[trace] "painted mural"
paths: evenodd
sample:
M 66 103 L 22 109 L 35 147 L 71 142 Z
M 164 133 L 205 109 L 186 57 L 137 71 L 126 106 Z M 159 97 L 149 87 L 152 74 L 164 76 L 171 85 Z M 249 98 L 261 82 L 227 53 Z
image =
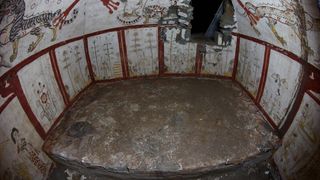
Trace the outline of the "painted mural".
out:
M 210 74 L 222 76 L 226 76 L 231 77 L 232 75 L 234 63 L 235 50 L 236 42 L 235 37 L 231 42 L 231 46 L 220 48 L 213 46 L 211 46 L 207 45 L 205 54 L 203 54 L 202 63 L 202 68 L 201 73 L 204 74 Z
M 128 57 L 129 73 L 131 77 L 135 76 L 154 75 L 159 74 L 158 47 L 158 28 L 142 28 L 138 29 L 126 30 L 125 32 L 127 52 Z
M 38 0 L 7 0 L 1 4 L 0 32 L 0 76 L 24 59 L 52 45 L 65 40 L 85 34 L 107 29 L 131 25 L 144 24 L 156 24 L 160 23 L 162 19 L 168 15 L 170 7 L 189 7 L 190 0 L 166 0 L 162 1 L 156 0 L 82 0 L 46 0 L 42 1 Z
M 101 13 L 104 9 L 99 3 L 96 3 L 97 0 L 87 0 L 86 5 L 86 33 L 102 30 L 108 28 L 112 28 L 121 26 L 125 26 L 143 24 L 158 24 L 161 19 L 167 15 L 170 7 L 175 5 L 184 6 L 188 6 L 189 1 L 183 0 L 131 0 L 115 0 L 114 2 L 118 3 L 116 8 L 112 14 L 108 15 L 109 19 L 104 17 L 106 16 Z M 95 19 L 95 22 L 90 20 Z M 99 21 L 99 24 L 94 23 Z
M 157 23 L 161 17 L 163 17 L 167 12 L 167 7 L 163 6 L 164 5 L 159 4 L 158 5 L 159 1 L 155 5 L 153 0 L 140 0 L 134 3 L 130 2 L 127 0 L 123 0 L 124 5 L 121 11 L 122 12 L 117 15 L 117 19 L 121 24 L 128 25 L 135 24 L 139 22 L 143 21 L 144 24 L 149 23 L 150 23 L 151 18 L 157 20 L 152 22 Z
M 309 46 L 312 49 L 313 53 L 309 53 L 308 62 L 319 69 L 320 69 L 320 44 L 318 40 L 320 39 L 320 13 L 319 8 L 317 8 L 315 4 L 317 2 L 313 1 L 307 0 L 301 0 L 303 8 L 304 6 L 305 16 L 308 22 L 312 21 L 314 22 L 307 25 L 311 27 L 307 28 L 307 32 L 306 33 Z
M 304 10 L 302 3 L 292 0 L 273 0 L 266 2 L 262 0 L 246 1 L 248 0 L 233 0 L 234 5 L 236 6 L 237 20 L 239 23 L 239 32 L 251 36 L 258 38 L 284 48 L 296 54 L 306 60 L 308 60 L 308 55 L 313 56 L 318 49 L 312 49 L 310 45 L 314 39 L 307 39 L 307 31 L 319 31 L 319 16 L 314 16 Z M 314 7 L 316 6 L 315 1 L 313 1 Z
M 63 39 L 72 37 L 83 34 L 84 30 L 81 26 L 78 28 L 76 27 L 83 23 L 83 16 L 80 12 L 79 6 L 75 6 L 72 0 L 39 1 L 23 0 L 6 0 L 1 4 L 0 33 L 0 45 L 1 47 L 0 54 L 3 58 L 3 64 L 7 65 L 0 67 L 0 74 L 2 74 L 25 58 L 54 43 Z M 74 28 L 75 30 L 69 31 Z
M 92 65 L 96 80 L 100 80 L 113 79 L 123 77 L 122 72 L 121 60 L 119 46 L 118 37 L 117 32 L 109 32 L 111 33 L 106 33 L 101 35 L 90 37 L 88 40 L 88 45 L 90 57 Z
M 297 91 L 300 85 L 300 80 L 302 72 L 301 65 L 288 57 L 277 52 L 271 50 L 269 69 L 267 74 L 267 78 L 265 87 L 261 101 L 262 106 L 278 126 L 282 123 L 284 119 L 287 115 L 291 108 L 293 102 L 296 96 Z
M 88 66 L 85 57 L 84 45 L 82 40 L 79 40 L 60 47 L 57 49 L 55 51 L 59 68 L 66 91 L 69 96 L 70 99 L 72 99 L 83 89 L 88 85 L 91 81 L 88 69 Z
M 15 179 L 38 180 L 45 179 L 48 173 L 50 167 L 52 163 L 50 159 L 42 152 L 41 147 L 43 142 L 31 124 L 29 120 L 23 110 L 16 97 L 1 114 L 0 119 L 0 159 L 1 157 L 0 166 L 0 179 Z
M 55 41 L 57 34 L 57 30 L 63 26 L 61 25 L 69 24 L 77 17 L 78 11 L 74 10 L 72 19 L 64 20 L 58 18 L 62 15 L 62 10 L 60 9 L 54 12 L 43 13 L 31 16 L 31 17 L 25 15 L 26 11 L 26 4 L 25 0 L 8 0 L 3 3 L 4 8 L 7 16 L 12 16 L 12 21 L 9 21 L 7 25 L 1 30 L 1 35 L 4 36 L 1 40 L 1 46 L 5 45 L 12 42 L 12 47 L 13 51 L 10 57 L 10 62 L 12 62 L 16 59 L 18 51 L 19 43 L 20 39 L 27 35 L 31 35 L 36 36 L 36 40 L 30 43 L 28 47 L 28 52 L 32 52 L 38 45 L 42 39 L 44 35 L 43 29 L 46 28 L 50 29 L 52 32 L 52 36 L 51 41 Z M 36 4 L 33 4 L 33 8 L 35 8 Z
M 264 60 L 265 47 L 262 45 L 247 40 L 241 39 L 240 44 L 240 52 L 238 61 L 238 67 L 236 77 L 236 78 L 255 98 L 257 95 L 259 86 L 262 73 L 262 71 Z
M 165 36 L 166 38 L 164 44 L 164 54 L 165 72 L 168 73 L 195 73 L 196 56 L 197 44 L 195 43 L 188 43 L 182 44 L 178 42 L 177 43 L 181 29 L 171 28 L 172 29 L 166 28 Z
M 51 126 L 56 118 L 60 115 L 65 107 L 63 99 L 58 87 L 52 68 L 49 55 L 47 54 L 41 57 L 35 61 L 18 72 L 18 76 L 20 80 L 22 88 L 29 104 L 32 110 L 36 116 L 43 128 L 48 131 Z
M 283 141 L 282 147 L 278 150 L 274 156 L 275 161 L 278 166 L 282 176 L 288 179 L 300 179 L 298 175 L 303 175 L 303 168 L 307 167 L 308 164 L 312 162 L 312 160 L 319 151 L 320 141 L 320 123 L 319 119 L 320 115 L 320 105 L 315 102 L 309 95 L 305 94 L 303 101 L 293 123 L 284 138 Z

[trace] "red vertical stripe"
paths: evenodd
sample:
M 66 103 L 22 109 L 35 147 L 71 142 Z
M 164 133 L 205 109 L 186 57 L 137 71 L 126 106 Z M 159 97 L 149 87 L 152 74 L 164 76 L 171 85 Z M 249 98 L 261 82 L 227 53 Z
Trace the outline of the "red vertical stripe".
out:
M 163 75 L 165 71 L 164 66 L 164 43 L 162 39 L 161 38 L 161 28 L 159 25 L 158 30 L 158 51 L 159 67 L 159 75 L 161 76 Z
M 93 83 L 94 81 L 95 83 L 95 77 L 92 65 L 91 60 L 89 53 L 88 42 L 88 37 L 84 37 L 83 42 L 84 40 L 84 44 L 85 52 L 86 60 L 90 76 L 91 79 Z
M 202 59 L 201 50 L 202 46 L 205 46 L 201 44 L 197 44 L 196 53 L 196 66 L 195 64 L 196 69 L 195 73 L 198 75 L 201 74 L 202 66 Z
M 236 77 L 238 65 L 239 60 L 240 44 L 240 38 L 238 35 L 237 38 L 236 49 L 235 53 L 234 64 L 232 78 L 234 80 L 236 80 Z
M 123 29 L 121 32 L 122 41 L 122 45 L 124 54 L 124 62 L 125 64 L 127 77 L 130 77 L 129 69 L 128 60 L 127 48 L 126 43 L 125 31 Z
M 303 97 L 305 93 L 307 88 L 306 89 L 308 82 L 308 73 L 304 71 L 303 74 L 301 85 L 299 90 L 298 91 L 296 98 L 288 115 L 283 125 L 281 126 L 280 131 L 280 137 L 282 138 L 286 133 L 289 129 L 296 116 L 296 115 L 299 110 L 303 100 Z
M 35 128 L 38 133 L 43 140 L 45 139 L 46 135 L 45 131 L 39 122 L 32 110 L 29 104 L 28 103 L 27 98 L 26 98 L 22 88 L 21 85 L 20 81 L 17 75 L 16 74 L 13 80 L 14 85 L 16 90 L 16 95 L 21 105 L 30 121 Z
M 129 78 L 128 63 L 127 56 L 127 52 L 125 38 L 125 34 L 123 30 L 119 30 L 121 31 L 118 31 L 118 35 L 119 45 L 121 60 L 123 76 L 125 79 Z
M 64 102 L 67 106 L 70 103 L 69 96 L 67 93 L 63 83 L 59 68 L 57 62 L 55 51 L 55 49 L 54 49 L 50 51 L 50 57 L 51 63 L 55 78 L 59 87 L 59 89 L 63 97 Z
M 278 132 L 278 128 L 277 126 L 268 114 L 262 107 L 259 103 L 256 102 L 254 97 L 252 95 L 240 82 L 236 81 L 235 81 L 239 86 L 252 100 L 258 108 L 263 114 L 269 124 L 276 132 L 277 134 Z
M 260 103 L 264 90 L 266 83 L 267 76 L 269 67 L 270 57 L 271 50 L 270 47 L 266 46 L 265 47 L 264 62 L 262 72 L 259 86 L 256 99 L 257 102 Z

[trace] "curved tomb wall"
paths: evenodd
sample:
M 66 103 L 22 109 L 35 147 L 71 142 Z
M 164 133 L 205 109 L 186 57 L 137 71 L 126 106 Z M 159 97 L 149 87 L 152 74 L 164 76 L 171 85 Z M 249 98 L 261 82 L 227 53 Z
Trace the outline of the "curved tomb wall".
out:
M 275 154 L 274 159 L 279 169 L 283 179 L 316 179 L 319 169 L 313 162 L 320 158 L 317 157 L 319 143 L 318 123 L 319 118 L 317 114 L 319 111 L 319 77 L 320 61 L 319 48 L 320 44 L 318 41 L 320 33 L 319 19 L 320 15 L 316 1 L 310 1 L 304 0 L 299 2 L 291 0 L 272 0 L 267 2 L 260 0 L 249 1 L 247 0 L 232 0 L 235 9 L 235 13 L 238 27 L 237 32 L 241 37 L 249 40 L 240 41 L 240 52 L 237 79 L 250 93 L 257 101 L 261 107 L 270 118 L 273 125 L 279 129 L 282 136 L 284 136 L 282 145 Z M 261 84 L 257 89 L 257 82 Z
M 20 131 L 29 134 L 35 134 L 44 139 L 52 126 L 58 122 L 63 113 L 87 87 L 96 82 L 120 80 L 149 76 L 201 76 L 233 79 L 241 84 L 267 118 L 271 126 L 283 136 L 290 128 L 297 128 L 297 117 L 302 110 L 305 96 L 311 96 L 310 111 L 317 112 L 315 104 L 319 104 L 319 44 L 316 40 L 319 35 L 319 13 L 311 2 L 303 1 L 300 5 L 289 1 L 273 1 L 267 4 L 257 0 L 249 3 L 243 0 L 233 0 L 238 27 L 233 34 L 231 46 L 221 48 L 208 44 L 180 41 L 185 35 L 183 30 L 173 20 L 173 25 L 159 25 L 161 11 L 169 10 L 172 5 L 187 7 L 188 1 L 147 1 L 107 1 L 93 0 L 87 1 L 77 0 L 47 1 L 11 0 L 1 6 L 8 8 L 19 4 L 17 11 L 9 13 L 1 18 L 0 79 L 0 110 L 3 127 L 11 127 L 5 124 L 19 124 Z M 32 17 L 50 22 L 48 26 L 24 26 L 25 29 L 15 28 L 11 22 L 17 14 L 23 15 L 23 23 L 31 22 Z M 295 164 L 294 155 L 298 153 L 300 158 L 304 160 L 304 155 L 297 152 L 295 142 L 302 144 L 309 142 L 304 140 L 286 140 L 293 136 L 286 135 L 289 137 L 284 140 L 292 145 L 292 153 L 283 154 L 289 162 Z M 284 24 L 280 20 L 276 25 L 270 16 L 260 16 L 257 10 L 267 11 L 271 9 L 276 10 L 275 15 L 289 14 Z M 3 165 L 0 173 L 13 172 L 14 161 L 33 163 L 16 154 Z M 311 124 L 309 129 L 300 130 L 302 136 L 319 137 L 314 130 L 313 118 L 307 116 L 303 122 Z M 2 147 L 13 147 L 14 142 L 10 140 L 11 132 L 2 130 L 5 139 Z M 38 179 L 45 177 L 37 169 L 37 165 L 33 165 L 34 172 L 38 172 Z M 21 106 L 26 117 L 22 118 L 16 112 Z M 297 169 L 283 173 L 283 177 L 290 177 Z M 155 15 L 151 15 L 147 8 L 155 8 Z M 1 158 L 7 156 L 7 151 L 0 151 Z M 34 144 L 41 144 L 42 140 L 34 139 Z M 56 38 L 54 35 L 53 23 L 57 28 Z M 284 165 L 277 163 L 284 172 Z M 32 125 L 31 129 L 26 123 Z M 33 170 L 23 169 L 28 172 Z M 61 21 L 65 17 L 66 22 Z

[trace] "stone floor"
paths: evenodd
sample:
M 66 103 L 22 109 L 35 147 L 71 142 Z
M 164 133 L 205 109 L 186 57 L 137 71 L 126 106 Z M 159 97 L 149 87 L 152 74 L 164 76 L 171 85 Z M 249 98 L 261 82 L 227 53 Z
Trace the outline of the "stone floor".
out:
M 123 178 L 180 178 L 196 176 L 216 170 L 227 168 L 246 162 L 252 161 L 272 149 L 278 140 L 271 132 L 263 117 L 252 101 L 238 86 L 227 80 L 190 79 L 180 78 L 174 79 L 133 80 L 108 84 L 98 84 L 87 90 L 77 103 L 67 112 L 59 126 L 51 132 L 44 145 L 44 150 L 55 160 L 60 163 L 86 174 Z

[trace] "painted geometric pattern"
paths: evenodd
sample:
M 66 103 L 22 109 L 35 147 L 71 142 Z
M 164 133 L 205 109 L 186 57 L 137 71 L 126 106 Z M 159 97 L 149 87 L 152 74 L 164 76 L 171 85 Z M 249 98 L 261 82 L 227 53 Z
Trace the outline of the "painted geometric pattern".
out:
M 65 107 L 63 99 L 58 87 L 52 68 L 49 55 L 45 54 L 27 66 L 26 66 L 18 72 L 18 76 L 20 80 L 24 93 L 30 106 L 43 128 L 48 131 L 54 121 L 61 113 Z
M 82 40 L 74 42 L 73 42 L 58 48 L 55 52 L 56 54 L 59 68 L 66 91 L 69 96 L 70 99 L 72 99 L 83 89 L 91 82 L 90 76 L 89 75 L 87 63 L 85 58 L 85 54 L 83 42 Z
M 158 49 L 157 28 L 142 28 L 138 29 L 134 29 L 125 31 L 128 60 L 129 69 L 129 73 L 131 77 L 135 76 L 154 75 L 159 73 Z
M 118 37 L 117 32 L 109 32 L 111 33 L 106 33 L 101 35 L 95 36 L 88 38 L 88 45 L 90 57 L 95 77 L 98 80 L 102 80 L 119 78 L 123 76 L 122 73 L 121 59 L 120 55 Z

